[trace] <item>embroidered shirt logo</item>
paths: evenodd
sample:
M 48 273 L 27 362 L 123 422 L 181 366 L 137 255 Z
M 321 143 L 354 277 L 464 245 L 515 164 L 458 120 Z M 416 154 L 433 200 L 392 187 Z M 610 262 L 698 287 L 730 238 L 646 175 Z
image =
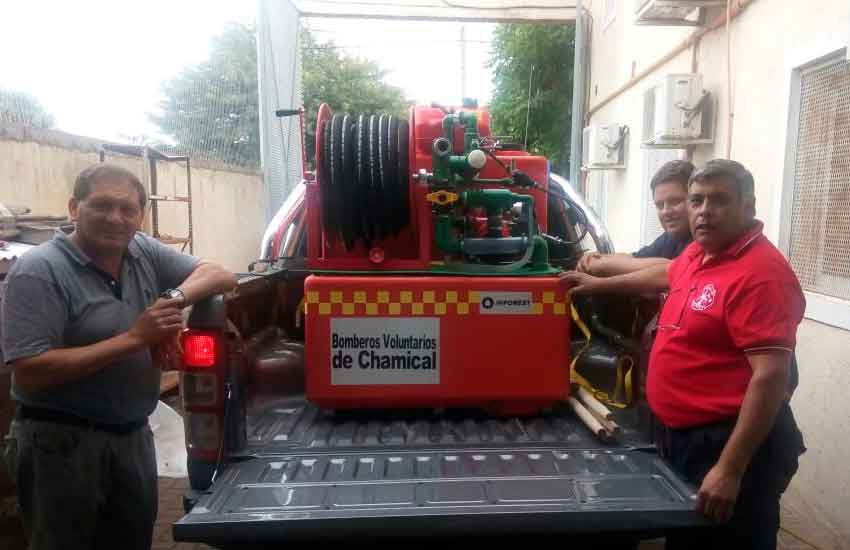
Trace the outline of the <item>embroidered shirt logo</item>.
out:
M 710 308 L 714 302 L 716 294 L 716 287 L 712 284 L 706 284 L 703 288 L 700 294 L 692 300 L 691 305 L 692 309 L 696 311 L 704 311 Z

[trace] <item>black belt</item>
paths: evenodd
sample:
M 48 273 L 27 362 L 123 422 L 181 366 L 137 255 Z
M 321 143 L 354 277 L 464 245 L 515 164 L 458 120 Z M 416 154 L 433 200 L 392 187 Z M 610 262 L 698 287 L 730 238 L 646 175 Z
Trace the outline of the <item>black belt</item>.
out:
M 660 455 L 666 458 L 671 448 L 673 439 L 679 437 L 688 437 L 694 434 L 705 433 L 724 434 L 728 439 L 734 429 L 738 418 L 734 417 L 704 425 L 678 429 L 671 428 L 665 425 L 653 414 L 654 426 L 653 438 Z M 778 411 L 776 419 L 763 445 L 770 439 L 777 439 L 782 442 L 782 448 L 794 454 L 795 458 L 805 451 L 804 441 L 795 421 L 787 399 Z M 704 437 L 700 435 L 696 437 Z
M 17 408 L 17 412 L 16 417 L 21 420 L 31 420 L 87 428 L 117 434 L 128 434 L 133 432 L 142 427 L 148 423 L 147 419 L 121 424 L 102 423 L 83 418 L 73 414 L 56 410 L 37 407 L 32 407 L 20 404 Z

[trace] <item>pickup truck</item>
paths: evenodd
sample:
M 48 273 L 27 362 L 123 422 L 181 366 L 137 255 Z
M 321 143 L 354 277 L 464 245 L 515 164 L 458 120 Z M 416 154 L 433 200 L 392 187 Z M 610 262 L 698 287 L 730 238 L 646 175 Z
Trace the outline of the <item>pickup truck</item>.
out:
M 323 540 L 335 541 L 475 537 L 480 540 L 519 536 L 525 541 L 558 534 L 564 543 L 593 548 L 663 536 L 668 530 L 690 528 L 702 523 L 695 511 L 694 491 L 657 455 L 648 436 L 646 409 L 637 393 L 636 403 L 616 413 L 623 432 L 613 440 L 599 441 L 567 406 L 558 406 L 532 417 L 494 417 L 478 411 L 452 410 L 324 411 L 304 399 L 303 294 L 306 266 L 305 192 L 303 184 L 296 188 L 270 224 L 262 243 L 261 255 L 230 296 L 218 296 L 196 305 L 189 316 L 181 385 L 191 488 L 184 500 L 186 515 L 172 526 L 174 539 L 226 548 Z M 562 192 L 549 196 L 549 236 L 553 264 L 573 268 L 584 246 L 611 253 L 614 248 L 596 215 L 564 179 L 552 173 L 549 184 Z M 634 345 L 641 333 L 635 302 L 623 299 L 576 301 L 597 339 L 610 347 Z M 581 331 L 574 331 L 574 350 L 583 346 Z

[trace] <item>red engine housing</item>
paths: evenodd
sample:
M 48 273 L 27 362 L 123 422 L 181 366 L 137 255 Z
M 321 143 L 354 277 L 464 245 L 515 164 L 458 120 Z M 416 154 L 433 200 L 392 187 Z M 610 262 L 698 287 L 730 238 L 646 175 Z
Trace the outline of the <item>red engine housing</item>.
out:
M 309 276 L 305 283 L 306 389 L 309 400 L 328 408 L 405 408 L 479 407 L 496 414 L 534 414 L 569 395 L 570 343 L 570 301 L 557 276 L 439 276 L 425 274 L 442 255 L 435 245 L 432 206 L 428 201 L 429 184 L 410 177 L 410 223 L 394 237 L 373 243 L 370 250 L 360 241 L 351 249 L 324 231 L 322 186 L 314 180 L 307 183 L 308 267 L 323 274 Z M 523 191 L 533 195 L 536 224 L 545 232 L 547 224 L 548 161 L 521 151 L 496 151 L 497 162 L 489 157 L 477 177 L 495 180 L 507 177 L 506 169 L 523 171 L 541 187 Z M 432 172 L 432 150 L 435 140 L 443 136 L 443 109 L 416 106 L 410 110 L 409 173 Z M 488 232 L 488 212 L 472 208 L 465 216 L 478 237 Z M 476 111 L 482 142 L 490 141 L 490 117 L 485 110 Z M 502 238 L 511 235 L 504 217 L 500 227 L 498 218 L 491 225 Z M 319 111 L 318 129 L 332 116 L 325 105 Z M 322 132 L 317 130 L 317 166 L 321 167 Z M 462 147 L 464 135 L 453 135 L 455 147 Z M 483 188 L 500 184 L 479 183 Z M 387 271 L 412 271 L 404 275 Z
M 321 206 L 322 200 L 320 185 L 315 181 L 306 181 L 306 193 L 308 224 L 308 267 L 315 270 L 376 271 L 428 270 L 432 261 L 442 259 L 433 242 L 433 228 L 431 209 L 426 199 L 428 186 L 410 177 L 409 207 L 411 223 L 396 236 L 376 242 L 373 246 L 381 249 L 383 260 L 377 263 L 361 241 L 348 251 L 340 240 L 327 235 L 324 229 Z M 445 112 L 438 108 L 415 106 L 410 109 L 409 169 L 411 176 L 421 170 L 432 171 L 432 145 L 434 140 L 442 135 L 442 122 Z M 547 227 L 547 193 L 549 167 L 546 157 L 530 155 L 523 151 L 498 151 L 496 155 L 507 167 L 526 172 L 541 188 L 526 191 L 535 198 L 535 216 L 539 227 L 545 232 Z M 479 177 L 489 179 L 505 178 L 505 169 L 489 158 Z M 479 132 L 482 139 L 491 137 L 489 111 L 476 109 L 479 121 Z M 317 128 L 330 118 L 333 112 L 324 104 L 319 110 Z M 321 166 L 321 132 L 316 133 L 316 165 Z M 455 144 L 463 144 L 463 134 L 455 137 Z

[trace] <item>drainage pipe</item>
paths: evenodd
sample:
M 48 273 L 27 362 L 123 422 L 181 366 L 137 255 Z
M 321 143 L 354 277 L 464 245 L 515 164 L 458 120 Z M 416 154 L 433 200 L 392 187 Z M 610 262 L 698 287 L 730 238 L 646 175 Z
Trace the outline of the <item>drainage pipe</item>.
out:
M 571 121 L 571 143 L 569 159 L 570 168 L 569 182 L 575 190 L 581 190 L 580 169 L 582 161 L 582 138 L 585 101 L 586 83 L 585 24 L 585 18 L 582 0 L 577 0 L 574 41 L 574 60 L 573 89 Z

